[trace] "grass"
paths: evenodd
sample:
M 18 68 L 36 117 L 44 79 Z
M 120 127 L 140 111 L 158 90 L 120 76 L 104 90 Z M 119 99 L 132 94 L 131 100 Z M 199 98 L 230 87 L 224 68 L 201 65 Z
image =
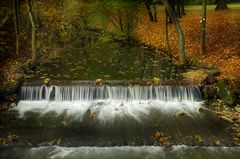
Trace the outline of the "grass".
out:
M 185 9 L 188 11 L 189 10 L 190 11 L 195 10 L 195 11 L 203 9 L 202 8 L 202 6 L 200 5 L 186 5 Z M 230 3 L 232 4 L 228 4 L 229 9 L 232 9 L 230 10 L 235 9 L 233 10 L 237 9 L 240 9 L 240 3 Z M 216 6 L 217 5 L 207 5 L 207 9 L 208 11 L 212 11 L 215 10 Z
M 186 5 L 185 7 L 186 11 L 200 11 L 202 8 L 202 6 L 200 5 Z M 228 4 L 229 10 L 240 10 L 240 3 L 230 3 L 232 4 Z M 207 10 L 210 11 L 214 11 L 216 7 L 216 5 L 207 5 Z M 165 10 L 163 6 L 164 5 L 159 5 L 158 8 L 158 10 L 162 11 Z

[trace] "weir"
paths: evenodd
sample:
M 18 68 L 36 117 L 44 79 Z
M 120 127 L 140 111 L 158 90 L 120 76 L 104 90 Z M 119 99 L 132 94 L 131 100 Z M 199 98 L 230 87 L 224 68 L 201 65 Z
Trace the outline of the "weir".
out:
M 39 101 L 45 100 L 48 101 L 82 101 L 105 100 L 127 100 L 125 101 L 132 100 L 130 101 L 137 100 L 147 100 L 170 101 L 180 101 L 178 102 L 187 101 L 201 101 L 201 94 L 197 86 L 141 86 L 137 85 L 133 86 L 48 86 L 42 85 L 44 86 L 22 86 L 20 96 L 20 100 Z
M 204 107 L 199 88 L 193 85 L 166 85 L 146 85 L 136 84 L 132 85 L 84 83 L 79 83 L 75 84 L 65 85 L 58 84 L 45 86 L 47 85 L 22 85 L 20 92 L 20 100 L 17 106 L 11 110 L 18 115 L 18 120 L 13 121 L 13 128 L 10 121 L 8 124 L 16 133 L 20 128 L 19 134 L 22 140 L 30 142 L 34 142 L 37 133 L 38 139 L 38 143 L 53 139 L 61 139 L 61 146 L 95 146 L 99 147 L 110 146 L 141 146 L 146 145 L 151 146 L 153 145 L 158 146 L 164 144 L 164 142 L 174 144 L 207 145 L 211 145 L 216 138 L 220 138 L 223 144 L 229 145 L 231 139 L 226 132 L 228 124 L 219 120 L 217 116 L 208 109 Z M 21 131 L 23 126 L 26 130 L 26 132 Z M 166 138 L 166 141 L 160 141 Z

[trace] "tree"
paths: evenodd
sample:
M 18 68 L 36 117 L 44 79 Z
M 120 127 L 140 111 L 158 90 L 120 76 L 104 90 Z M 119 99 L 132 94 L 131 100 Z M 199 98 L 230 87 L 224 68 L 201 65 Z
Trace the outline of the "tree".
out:
M 170 0 L 163 0 L 163 3 L 168 13 L 168 14 L 172 20 L 176 31 L 178 35 L 179 51 L 179 56 L 180 62 L 181 64 L 185 64 L 186 62 L 185 45 L 185 39 L 182 29 L 180 25 L 177 17 L 174 11 L 171 7 L 169 1 Z
M 165 20 L 166 28 L 166 38 L 167 52 L 170 58 L 171 57 L 172 57 L 170 45 L 169 38 L 169 31 L 168 26 L 169 22 L 168 24 L 169 18 L 168 20 L 169 17 L 167 11 L 166 12 L 166 22 Z
M 202 0 L 202 17 L 201 24 L 202 22 L 201 31 L 201 46 L 200 51 L 202 55 L 206 54 L 205 40 L 206 28 L 206 0 Z
M 156 6 L 157 4 L 157 0 L 143 0 L 143 2 L 146 7 L 149 17 L 150 21 L 153 22 L 157 22 L 157 10 Z M 151 10 L 151 5 L 153 5 L 152 9 Z
M 227 2 L 227 0 L 216 0 L 216 5 L 217 5 L 215 9 L 215 10 L 219 10 L 228 9 Z
M 13 2 L 14 6 L 13 5 L 14 9 L 14 20 L 15 28 L 15 32 L 16 36 L 15 34 L 16 40 L 16 54 L 19 55 L 19 39 L 20 27 L 20 23 L 19 8 L 19 0 L 13 0 L 14 4 Z
M 185 13 L 186 15 L 184 6 L 185 0 L 181 0 L 181 15 L 185 15 Z
M 28 10 L 28 12 L 32 28 L 31 26 L 31 40 L 32 56 L 32 64 L 35 65 L 39 62 L 38 60 L 39 56 L 36 49 L 36 27 L 35 20 L 32 9 L 33 3 L 33 1 L 29 0 L 27 0 Z

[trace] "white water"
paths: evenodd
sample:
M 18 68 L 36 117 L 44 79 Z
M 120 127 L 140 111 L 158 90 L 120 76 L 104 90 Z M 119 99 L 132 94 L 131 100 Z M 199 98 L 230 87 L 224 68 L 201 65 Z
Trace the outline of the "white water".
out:
M 29 100 L 33 101 L 37 100 L 58 101 L 91 101 L 100 99 L 121 100 L 151 100 L 174 101 L 192 101 L 201 100 L 201 95 L 199 90 L 197 87 L 189 86 L 130 86 L 52 86 L 48 87 L 44 85 L 42 86 L 23 86 L 21 89 L 21 100 Z
M 133 118 L 140 122 L 142 117 L 147 116 L 153 111 L 157 111 L 163 114 L 176 115 L 179 111 L 189 113 L 197 113 L 202 104 L 199 100 L 201 97 L 199 89 L 197 87 L 183 86 L 175 87 L 177 86 L 130 86 L 126 87 L 122 86 L 53 86 L 49 87 L 43 86 L 23 86 L 21 92 L 21 99 L 16 108 L 15 109 L 19 111 L 21 116 L 23 116 L 25 112 L 32 111 L 44 114 L 48 112 L 53 111 L 59 114 L 63 113 L 63 112 L 78 119 L 83 119 L 84 114 L 88 113 L 103 122 L 110 121 L 116 118 L 121 118 L 128 117 Z
M 62 147 L 54 146 L 33 148 L 29 149 L 19 148 L 11 149 L 1 155 L 0 156 L 6 156 L 10 158 L 19 157 L 23 157 L 27 159 L 33 159 L 31 158 L 40 159 L 46 158 L 53 159 L 63 159 L 67 158 L 76 159 L 193 159 L 197 158 L 198 159 L 238 159 L 240 154 L 240 147 L 204 147 L 206 146 L 198 147 L 194 147 L 182 145 L 176 145 L 178 146 L 166 147 L 145 146 L 139 147 L 132 147 L 128 146 L 118 147 Z

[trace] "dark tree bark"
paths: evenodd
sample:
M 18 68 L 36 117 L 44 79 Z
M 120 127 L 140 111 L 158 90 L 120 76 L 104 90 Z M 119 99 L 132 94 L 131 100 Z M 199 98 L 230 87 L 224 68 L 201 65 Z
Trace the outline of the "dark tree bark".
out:
M 177 8 L 176 13 L 178 18 L 181 18 L 181 0 L 177 0 L 176 7 Z
M 201 32 L 201 46 L 200 51 L 202 55 L 205 55 L 206 53 L 205 39 L 206 29 L 206 0 L 202 0 L 202 18 L 201 23 L 202 21 Z
M 169 34 L 168 25 L 169 17 L 167 11 L 166 12 L 166 42 L 167 48 L 167 52 L 170 58 L 171 57 L 172 57 L 170 45 L 169 38 Z
M 186 15 L 184 6 L 185 0 L 181 0 L 181 15 L 185 15 L 185 13 Z
M 217 5 L 215 9 L 215 10 L 219 10 L 228 9 L 227 2 L 227 0 L 216 0 L 216 5 Z
M 170 6 L 174 13 L 176 13 L 175 8 L 175 3 L 176 5 L 175 0 L 168 0 L 168 2 Z M 169 16 L 169 15 L 168 13 L 169 18 L 168 17 L 169 22 L 167 23 L 173 23 L 172 17 Z
M 155 0 L 153 3 L 153 9 L 154 21 L 157 22 L 157 1 Z
M 19 1 L 17 0 L 13 0 L 14 2 L 14 20 L 15 28 L 15 32 L 16 36 L 15 34 L 16 40 L 15 40 L 16 42 L 16 55 L 19 55 L 19 44 L 20 46 L 19 41 L 20 25 L 19 6 Z
M 147 10 L 149 17 L 150 21 L 153 22 L 154 21 L 154 17 L 151 10 L 150 3 L 147 1 L 144 2 L 144 3 L 147 9 Z
M 163 3 L 167 11 L 169 16 L 170 16 L 173 21 L 174 26 L 178 36 L 179 48 L 179 56 L 180 62 L 181 64 L 185 64 L 187 59 L 186 60 L 185 47 L 185 39 L 182 29 L 180 25 L 177 17 L 175 13 L 171 7 L 169 1 L 167 0 L 163 0 Z
M 28 7 L 28 12 L 32 28 L 31 30 L 32 30 L 31 32 L 32 36 L 31 40 L 32 54 L 32 64 L 35 65 L 39 62 L 38 60 L 39 56 L 37 52 L 36 45 L 36 26 L 34 17 L 32 9 L 32 4 L 31 0 L 29 0 L 27 1 Z

